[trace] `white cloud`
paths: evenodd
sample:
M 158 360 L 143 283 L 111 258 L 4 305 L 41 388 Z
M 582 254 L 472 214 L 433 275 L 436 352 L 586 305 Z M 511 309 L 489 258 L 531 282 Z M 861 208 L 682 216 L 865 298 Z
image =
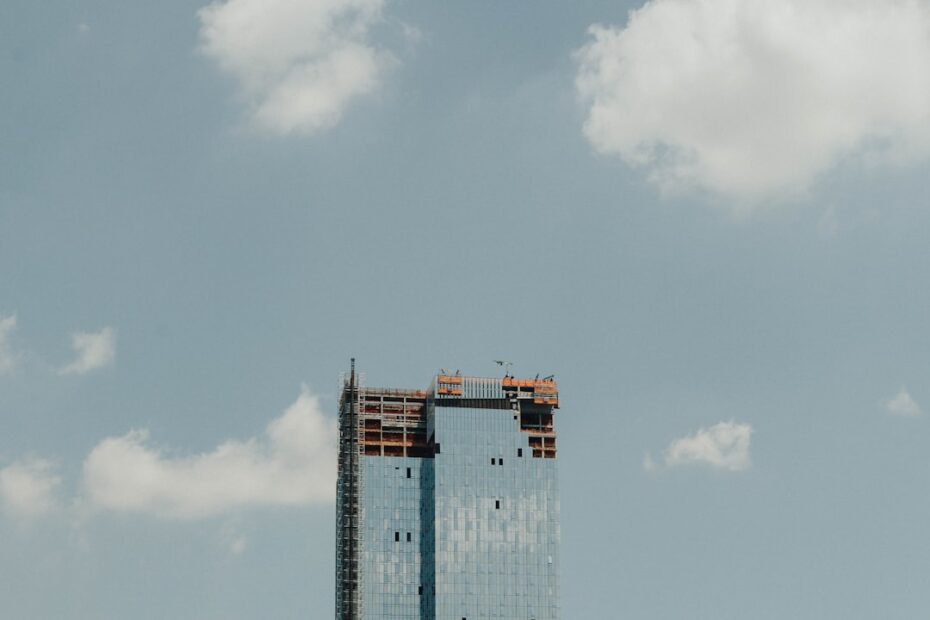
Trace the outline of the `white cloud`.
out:
M 13 370 L 16 364 L 16 356 L 13 352 L 10 343 L 10 336 L 16 327 L 17 322 L 16 315 L 6 317 L 0 316 L 0 375 L 7 373 Z
M 0 470 L 0 500 L 5 512 L 17 517 L 36 517 L 45 515 L 55 510 L 58 506 L 56 494 L 62 480 L 55 474 L 55 468 L 50 461 L 39 459 L 28 459 L 16 462 Z
M 336 125 L 350 101 L 376 90 L 386 68 L 394 63 L 393 55 L 370 44 L 370 29 L 381 20 L 384 0 L 219 0 L 199 10 L 201 49 L 238 81 L 254 121 L 260 126 L 279 134 L 298 133 L 310 134 Z
M 248 540 L 246 536 L 242 534 L 234 524 L 228 523 L 219 531 L 219 541 L 222 548 L 232 555 L 237 556 L 243 554 L 248 547 Z
M 72 347 L 76 354 L 76 360 L 60 370 L 60 374 L 83 374 L 110 364 L 115 360 L 116 332 L 112 327 L 106 327 L 97 332 L 79 332 L 72 334 Z
M 240 555 L 246 550 L 247 546 L 247 540 L 243 537 L 236 537 L 228 542 L 228 548 L 230 553 L 234 555 Z
M 910 0 L 652 0 L 630 15 L 626 28 L 592 25 L 589 42 L 575 54 L 578 65 L 576 86 L 587 112 L 583 133 L 599 153 L 619 155 L 628 165 L 645 169 L 652 180 L 665 190 L 699 189 L 735 198 L 747 205 L 801 194 L 823 173 L 851 157 L 870 162 L 903 163 L 923 158 L 930 152 L 930 4 Z
M 663 463 L 666 468 L 686 465 L 701 464 L 729 471 L 741 471 L 750 468 L 750 448 L 752 429 L 751 425 L 738 423 L 732 422 L 721 422 L 708 428 L 703 428 L 693 435 L 674 440 L 663 453 Z M 654 462 L 651 455 L 647 454 L 643 460 L 644 469 L 651 472 L 658 469 L 658 464 Z
M 335 494 L 337 429 L 335 420 L 322 414 L 318 400 L 305 387 L 296 402 L 269 424 L 263 436 L 243 441 L 227 441 L 208 453 L 177 458 L 149 445 L 147 431 L 134 431 L 124 436 L 104 439 L 94 448 L 84 462 L 83 481 L 89 504 L 96 508 L 120 512 L 143 513 L 165 518 L 198 519 L 258 506 L 292 506 L 332 502 Z
M 918 403 L 915 401 L 906 388 L 902 388 L 897 395 L 885 403 L 885 408 L 889 414 L 907 417 L 915 417 L 921 415 L 921 409 Z
M 645 471 L 649 472 L 653 472 L 657 470 L 658 466 L 655 462 L 651 454 L 647 452 L 644 456 L 643 461 L 643 467 Z

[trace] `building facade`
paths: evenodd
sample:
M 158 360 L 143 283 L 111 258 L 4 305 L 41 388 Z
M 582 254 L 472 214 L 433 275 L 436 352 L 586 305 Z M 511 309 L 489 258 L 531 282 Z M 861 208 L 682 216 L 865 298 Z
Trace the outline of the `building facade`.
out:
M 554 418 L 559 405 L 556 383 L 551 379 L 482 378 L 439 374 L 426 391 L 360 387 L 353 363 L 352 371 L 345 380 L 339 406 L 340 438 L 337 496 L 336 620 L 386 620 L 390 619 L 475 620 L 490 618 L 521 620 L 559 620 L 559 509 Z

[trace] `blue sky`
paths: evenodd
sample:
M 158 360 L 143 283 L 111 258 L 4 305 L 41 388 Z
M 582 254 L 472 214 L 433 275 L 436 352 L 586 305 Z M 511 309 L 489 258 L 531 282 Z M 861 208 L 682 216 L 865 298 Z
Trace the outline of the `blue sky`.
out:
M 927 385 L 930 362 L 927 175 L 930 134 L 930 4 L 903 0 L 654 0 L 647 2 L 436 3 L 382 0 L 247 0 L 138 3 L 103 1 L 37 3 L 11 0 L 0 7 L 0 613 L 10 618 L 325 618 L 333 611 L 334 420 L 338 377 L 355 355 L 369 385 L 424 387 L 439 367 L 495 376 L 494 359 L 513 359 L 517 375 L 556 374 L 563 397 L 559 416 L 565 618 L 922 618 L 930 606 Z

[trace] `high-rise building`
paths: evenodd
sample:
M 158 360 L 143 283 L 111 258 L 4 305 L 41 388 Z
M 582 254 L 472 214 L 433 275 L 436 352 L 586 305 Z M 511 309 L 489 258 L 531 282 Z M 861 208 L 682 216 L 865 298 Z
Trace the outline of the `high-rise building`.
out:
M 339 406 L 340 441 L 337 492 L 336 620 L 482 620 L 490 618 L 521 620 L 559 620 L 559 508 L 554 414 L 560 403 L 554 379 L 484 378 L 440 373 L 426 390 L 375 388 L 360 386 L 353 359 L 351 373 L 345 378 Z

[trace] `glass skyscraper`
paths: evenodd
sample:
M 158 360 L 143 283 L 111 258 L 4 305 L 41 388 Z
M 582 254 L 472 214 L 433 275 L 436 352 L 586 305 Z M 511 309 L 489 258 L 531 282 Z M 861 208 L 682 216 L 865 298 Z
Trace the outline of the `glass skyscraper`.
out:
M 475 620 L 490 618 L 521 620 L 556 620 L 561 617 L 559 599 L 559 511 L 554 414 L 558 406 L 558 391 L 553 379 L 480 378 L 438 374 L 426 391 L 361 387 L 353 369 L 344 381 L 339 413 L 340 427 L 339 473 L 337 486 L 336 613 L 337 620 L 386 620 L 390 619 Z

